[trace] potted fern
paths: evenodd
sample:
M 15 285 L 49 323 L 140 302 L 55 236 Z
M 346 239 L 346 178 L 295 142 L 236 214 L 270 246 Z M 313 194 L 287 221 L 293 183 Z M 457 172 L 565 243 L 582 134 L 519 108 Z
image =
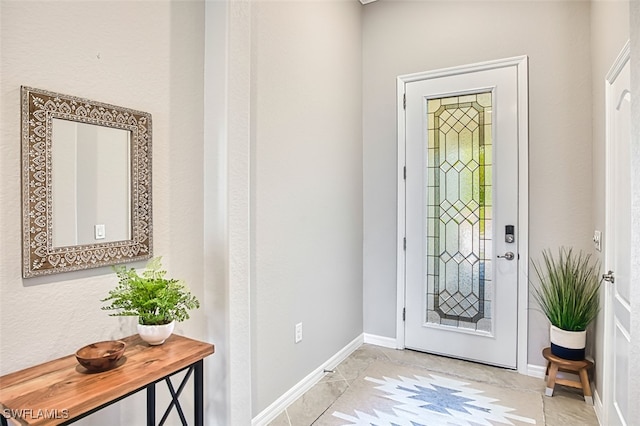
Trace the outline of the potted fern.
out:
M 549 249 L 542 252 L 543 261 L 539 264 L 533 263 L 535 271 L 540 282 L 539 286 L 533 288 L 533 295 L 540 307 L 551 323 L 550 333 L 551 347 L 551 353 L 564 359 L 581 360 L 585 358 L 586 334 L 587 326 L 595 319 L 599 311 L 599 292 L 601 283 L 599 262 L 591 260 L 591 255 L 582 252 L 574 253 L 572 249 L 560 248 L 556 258 Z
M 161 257 L 155 257 L 148 262 L 144 271 L 141 276 L 134 268 L 129 268 L 125 266 L 113 267 L 119 280 L 117 285 L 102 302 L 109 302 L 109 305 L 103 307 L 102 310 L 116 311 L 109 316 L 138 316 L 137 330 L 142 339 L 153 345 L 160 345 L 172 334 L 176 321 L 180 322 L 189 318 L 189 310 L 199 308 L 199 303 L 196 297 L 191 294 L 182 280 L 165 278 L 166 272 L 161 265 Z

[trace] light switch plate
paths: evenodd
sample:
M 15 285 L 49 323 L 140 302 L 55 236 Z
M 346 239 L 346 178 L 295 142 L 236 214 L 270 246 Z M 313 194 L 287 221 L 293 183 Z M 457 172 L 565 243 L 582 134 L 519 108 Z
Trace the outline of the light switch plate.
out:
M 105 232 L 105 225 L 103 224 L 98 224 L 94 226 L 95 240 L 103 239 L 106 237 Z
M 594 231 L 593 240 L 596 251 L 602 251 L 602 235 L 601 231 L 597 230 Z

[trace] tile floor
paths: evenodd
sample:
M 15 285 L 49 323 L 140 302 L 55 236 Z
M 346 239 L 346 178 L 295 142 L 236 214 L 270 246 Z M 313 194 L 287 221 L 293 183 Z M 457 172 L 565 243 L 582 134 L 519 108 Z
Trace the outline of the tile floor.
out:
M 599 425 L 593 407 L 585 403 L 580 390 L 557 385 L 553 397 L 544 397 L 545 383 L 543 379 L 529 377 L 509 370 L 406 350 L 402 351 L 364 344 L 337 367 L 334 372 L 327 374 L 323 379 L 291 405 L 269 424 L 272 426 L 321 426 L 329 416 L 321 416 L 326 412 L 334 412 L 331 408 L 341 395 L 347 391 L 370 365 L 376 361 L 395 365 L 399 368 L 410 366 L 424 369 L 426 373 L 443 373 L 454 377 L 506 388 L 516 389 L 542 401 L 544 425 L 555 426 L 565 425 L 578 426 Z

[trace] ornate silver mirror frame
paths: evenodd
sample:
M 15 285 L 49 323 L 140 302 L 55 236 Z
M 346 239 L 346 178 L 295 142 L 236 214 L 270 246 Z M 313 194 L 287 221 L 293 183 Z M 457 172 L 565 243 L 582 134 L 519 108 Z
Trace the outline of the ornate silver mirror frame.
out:
M 22 86 L 22 168 L 23 230 L 23 278 L 117 264 L 150 258 L 152 254 L 152 230 L 151 153 L 152 137 L 151 114 L 85 99 Z M 105 225 L 95 225 L 95 240 L 84 240 L 68 243 L 74 239 L 54 239 L 54 196 L 54 171 L 54 147 L 60 146 L 60 141 L 54 140 L 54 122 L 77 123 L 91 130 L 91 126 L 102 126 L 98 130 L 106 128 L 123 130 L 114 132 L 125 135 L 123 165 L 118 173 L 122 175 L 128 172 L 129 176 L 111 176 L 106 179 L 105 188 L 117 181 L 121 182 L 126 207 L 122 213 L 125 217 L 123 230 L 114 240 L 104 239 Z M 72 155 L 63 154 L 65 164 L 80 166 L 80 161 Z M 75 135 L 76 146 L 81 146 L 83 139 Z M 56 188 L 65 185 L 59 182 Z M 97 155 L 98 165 L 101 156 Z

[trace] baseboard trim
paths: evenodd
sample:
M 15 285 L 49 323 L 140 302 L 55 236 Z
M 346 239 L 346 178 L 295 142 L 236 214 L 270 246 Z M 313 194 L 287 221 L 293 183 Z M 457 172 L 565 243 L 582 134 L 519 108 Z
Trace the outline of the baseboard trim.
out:
M 314 386 L 326 374 L 324 370 L 332 370 L 364 343 L 364 334 L 361 334 L 330 358 L 295 385 L 265 409 L 252 419 L 251 426 L 263 426 L 274 420 L 286 408 Z
M 527 367 L 527 375 L 532 377 L 541 378 L 545 378 L 546 374 L 546 367 L 544 366 L 533 365 L 529 364 Z M 556 377 L 575 381 L 581 381 L 578 375 L 573 373 L 563 372 L 559 371 Z
M 391 338 L 372 334 L 364 333 L 364 343 L 393 349 L 397 349 L 397 343 L 395 338 Z
M 604 408 L 602 403 L 602 399 L 600 397 L 596 387 L 592 385 L 592 393 L 594 401 L 594 408 L 596 415 L 597 418 L 600 425 L 604 425 Z
M 533 377 L 540 378 L 544 378 L 546 374 L 546 368 L 545 366 L 541 366 L 529 364 L 528 363 L 527 368 L 526 375 Z

